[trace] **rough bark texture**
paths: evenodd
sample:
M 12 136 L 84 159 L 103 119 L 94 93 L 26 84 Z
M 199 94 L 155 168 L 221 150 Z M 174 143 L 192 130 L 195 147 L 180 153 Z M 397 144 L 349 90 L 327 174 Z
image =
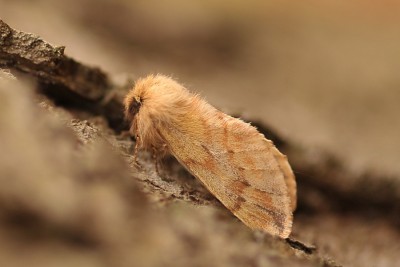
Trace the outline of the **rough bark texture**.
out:
M 112 85 L 106 74 L 98 68 L 83 65 L 71 58 L 64 55 L 64 46 L 54 46 L 35 35 L 15 30 L 11 28 L 0 19 L 0 65 L 4 68 L 12 68 L 36 77 L 42 85 L 41 88 L 46 94 L 55 98 L 62 104 L 66 104 L 76 106 L 82 109 L 86 109 L 98 114 L 101 113 L 110 121 L 110 124 L 116 127 L 122 123 L 121 102 L 110 97 Z
M 118 132 L 127 128 L 122 122 L 122 97 L 128 88 L 111 84 L 106 74 L 95 68 L 85 66 L 64 55 L 62 47 L 54 47 L 36 36 L 14 30 L 0 20 L 0 67 L 23 72 L 38 79 L 39 95 L 34 95 L 30 87 L 22 85 L 1 71 L 0 80 L 0 139 L 2 143 L 0 166 L 0 266 L 22 266 L 33 262 L 38 266 L 103 266 L 335 266 L 331 258 L 346 262 L 349 248 L 342 236 L 354 234 L 354 241 L 350 242 L 355 254 L 366 241 L 361 238 L 369 231 L 375 238 L 381 231 L 392 238 L 385 239 L 386 246 L 372 245 L 366 249 L 373 254 L 388 253 L 390 259 L 395 259 L 398 245 L 395 241 L 399 233 L 392 230 L 399 225 L 400 188 L 395 179 L 370 175 L 354 175 L 345 170 L 338 161 L 322 151 L 310 151 L 283 140 L 260 124 L 259 128 L 286 153 L 297 175 L 299 191 L 299 207 L 295 217 L 293 236 L 307 243 L 317 243 L 317 250 L 298 242 L 275 239 L 249 230 L 232 215 L 172 158 L 164 160 L 161 176 L 156 174 L 151 156 L 145 152 L 139 154 L 143 169 L 138 170 L 132 162 L 133 140 Z M 354 233 L 353 229 L 361 229 L 365 232 Z M 340 225 L 346 221 L 346 228 Z

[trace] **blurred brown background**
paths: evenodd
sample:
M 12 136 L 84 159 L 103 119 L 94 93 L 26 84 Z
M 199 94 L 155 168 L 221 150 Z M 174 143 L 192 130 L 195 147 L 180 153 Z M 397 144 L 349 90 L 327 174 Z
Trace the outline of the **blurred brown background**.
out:
M 224 110 L 262 121 L 270 125 L 286 138 L 306 146 L 325 148 L 339 156 L 355 172 L 373 171 L 382 174 L 400 174 L 400 166 L 397 161 L 400 157 L 400 104 L 400 74 L 400 4 L 396 1 L 290 1 L 212 1 L 208 0 L 188 1 L 181 0 L 165 1 L 146 0 L 138 1 L 121 0 L 111 1 L 102 0 L 32 1 L 0 0 L 0 16 L 13 27 L 28 32 L 32 32 L 55 44 L 65 45 L 67 54 L 83 62 L 98 66 L 123 80 L 126 73 L 135 78 L 146 74 L 159 72 L 172 75 L 192 89 L 199 92 L 213 104 Z

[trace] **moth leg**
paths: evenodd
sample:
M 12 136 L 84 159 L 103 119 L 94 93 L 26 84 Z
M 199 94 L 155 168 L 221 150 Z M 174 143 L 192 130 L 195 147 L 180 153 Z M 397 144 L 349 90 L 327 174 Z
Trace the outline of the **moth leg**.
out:
M 135 137 L 136 140 L 133 154 L 133 164 L 140 169 L 142 169 L 142 167 L 138 160 L 138 154 L 140 147 L 140 138 L 137 134 Z
M 158 176 L 161 176 L 159 171 L 159 167 L 160 161 L 159 152 L 155 146 L 152 146 L 152 157 L 155 165 L 155 169 Z
M 161 148 L 162 153 L 164 156 L 167 150 L 167 144 L 164 143 Z
M 131 135 L 129 130 L 125 130 L 121 131 L 121 132 L 119 136 L 121 138 L 130 138 Z
M 162 176 L 160 174 L 160 167 L 159 169 L 161 162 L 161 158 L 164 156 L 167 146 L 168 145 L 164 144 L 160 147 L 162 148 L 156 148 L 154 145 L 152 148 L 152 155 L 155 165 L 155 169 L 158 176 Z

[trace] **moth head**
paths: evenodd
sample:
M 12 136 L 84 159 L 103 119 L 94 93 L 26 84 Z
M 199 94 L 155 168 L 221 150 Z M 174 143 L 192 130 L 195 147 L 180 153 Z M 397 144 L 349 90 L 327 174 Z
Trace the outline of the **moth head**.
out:
M 139 112 L 140 109 L 142 105 L 142 99 L 139 95 L 135 94 L 135 92 L 133 88 L 127 95 L 125 98 L 124 102 L 125 110 L 125 120 L 131 125 L 135 117 Z
M 192 102 L 192 98 L 188 91 L 170 77 L 158 74 L 159 75 L 150 75 L 146 77 L 138 79 L 135 83 L 134 88 L 129 91 L 124 100 L 125 108 L 125 119 L 130 125 L 131 134 L 140 135 L 143 142 L 146 138 L 153 141 L 156 135 L 155 127 L 159 127 L 160 123 L 168 123 L 174 120 L 178 120 L 187 113 L 188 109 Z

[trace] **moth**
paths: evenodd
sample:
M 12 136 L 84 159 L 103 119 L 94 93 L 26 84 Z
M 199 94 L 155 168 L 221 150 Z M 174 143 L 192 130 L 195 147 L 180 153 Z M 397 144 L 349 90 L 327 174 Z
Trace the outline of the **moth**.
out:
M 252 126 L 237 118 L 232 117 L 220 111 L 209 104 L 198 95 L 190 93 L 186 88 L 171 78 L 163 75 L 150 75 L 137 81 L 134 87 L 124 98 L 125 116 L 130 123 L 130 133 L 136 136 L 136 145 L 135 150 L 142 148 L 160 148 L 170 153 L 193 175 L 198 178 L 213 195 L 240 220 L 252 229 L 257 229 L 282 238 L 287 238 L 291 232 L 294 211 L 296 207 L 296 181 L 292 170 L 285 155 L 279 152 L 275 146 Z

